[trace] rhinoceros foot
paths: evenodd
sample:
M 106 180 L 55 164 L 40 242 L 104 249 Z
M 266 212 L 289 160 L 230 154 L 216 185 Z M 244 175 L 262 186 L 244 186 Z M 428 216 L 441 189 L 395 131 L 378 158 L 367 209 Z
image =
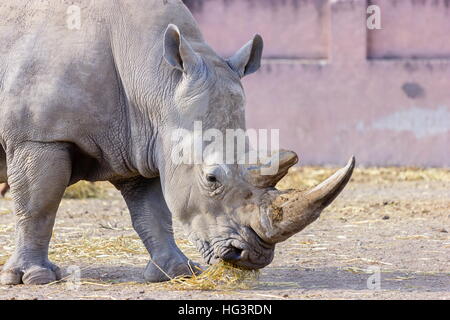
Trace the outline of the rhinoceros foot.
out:
M 151 260 L 148 264 L 144 272 L 144 279 L 149 282 L 161 282 L 168 281 L 175 278 L 180 277 L 190 277 L 196 274 L 200 274 L 201 270 L 200 265 L 190 260 L 183 256 L 181 256 L 174 259 L 168 259 L 165 261 L 158 260 L 158 261 Z
M 42 264 L 37 265 L 33 264 L 26 264 L 22 265 L 9 261 L 5 266 L 2 271 L 0 277 L 0 283 L 4 285 L 16 285 L 20 284 L 39 285 L 47 284 L 61 279 L 61 273 L 59 268 L 55 265 L 48 261 Z

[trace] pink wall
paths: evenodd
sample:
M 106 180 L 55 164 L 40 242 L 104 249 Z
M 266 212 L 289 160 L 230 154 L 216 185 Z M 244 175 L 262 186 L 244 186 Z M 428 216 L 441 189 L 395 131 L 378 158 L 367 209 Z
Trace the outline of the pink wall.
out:
M 244 44 L 257 32 L 264 37 L 266 46 L 263 66 L 258 73 L 244 80 L 248 98 L 248 128 L 280 128 L 281 146 L 297 150 L 303 164 L 342 164 L 354 153 L 360 164 L 375 165 L 450 166 L 450 1 L 446 0 L 247 0 L 185 0 L 195 15 L 208 42 L 221 54 L 228 56 Z M 382 29 L 370 31 L 366 28 L 367 8 L 371 3 L 381 7 Z

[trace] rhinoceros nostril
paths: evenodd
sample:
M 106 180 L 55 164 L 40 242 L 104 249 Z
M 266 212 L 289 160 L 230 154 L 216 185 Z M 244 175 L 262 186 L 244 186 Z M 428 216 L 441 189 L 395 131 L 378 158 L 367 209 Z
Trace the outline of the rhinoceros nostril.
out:
M 240 249 L 232 247 L 233 248 L 230 248 L 223 254 L 222 259 L 226 261 L 231 262 L 239 260 L 242 258 L 242 249 Z

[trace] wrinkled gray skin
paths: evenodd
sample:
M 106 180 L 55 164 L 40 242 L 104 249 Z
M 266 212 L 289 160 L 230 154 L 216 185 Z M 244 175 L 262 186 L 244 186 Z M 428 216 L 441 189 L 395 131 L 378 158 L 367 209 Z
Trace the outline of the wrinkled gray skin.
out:
M 208 263 L 214 263 L 222 259 L 252 269 L 261 268 L 272 262 L 275 243 L 282 241 L 305 226 L 294 226 L 295 214 L 285 211 L 286 219 L 279 223 L 266 209 L 268 201 L 280 194 L 273 187 L 298 159 L 293 152 L 281 153 L 280 172 L 272 177 L 262 177 L 241 165 L 216 166 L 196 165 L 175 165 L 171 160 L 171 131 L 178 128 L 192 129 L 194 120 L 203 121 L 204 129 L 245 129 L 244 93 L 239 79 L 259 69 L 263 41 L 258 35 L 228 60 L 219 57 L 204 41 L 192 16 L 185 6 L 178 0 L 77 1 L 81 6 L 82 30 L 69 30 L 66 26 L 66 12 L 68 5 L 56 0 L 47 2 L 6 0 L 0 5 L 0 165 L 0 182 L 9 182 L 17 216 L 16 246 L 14 253 L 3 268 L 0 281 L 4 284 L 44 284 L 61 278 L 59 269 L 48 260 L 48 248 L 57 209 L 66 187 L 81 180 L 112 182 L 121 192 L 130 210 L 133 226 L 143 241 L 151 257 L 143 277 L 150 282 L 163 281 L 171 277 L 191 274 L 193 265 L 175 244 L 172 229 L 172 214 L 181 221 L 189 235 Z M 307 225 L 318 217 L 318 212 L 332 200 L 348 181 L 354 162 L 346 170 L 334 177 L 332 194 L 312 210 L 303 202 L 301 209 L 312 213 L 302 221 Z

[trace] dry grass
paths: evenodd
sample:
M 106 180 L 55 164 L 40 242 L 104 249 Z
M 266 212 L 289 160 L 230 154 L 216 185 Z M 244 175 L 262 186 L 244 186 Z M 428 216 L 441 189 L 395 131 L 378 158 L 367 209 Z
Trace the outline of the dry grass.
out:
M 135 261 L 138 263 L 146 263 L 149 258 L 148 254 L 141 241 L 137 236 L 121 236 L 112 238 L 100 237 L 84 237 L 77 239 L 72 239 L 65 241 L 58 241 L 52 246 L 49 256 L 52 261 L 65 264 L 83 261 L 90 262 L 94 261 L 104 263 L 113 264 L 119 261 Z M 259 271 L 239 269 L 232 265 L 223 262 L 209 267 L 199 275 L 194 275 L 191 277 L 185 277 L 175 278 L 168 282 L 161 284 L 165 287 L 169 287 L 174 290 L 213 290 L 236 289 L 244 289 L 249 288 L 257 282 Z M 185 253 L 192 251 L 193 247 L 189 242 L 180 240 L 178 244 Z
M 91 182 L 81 181 L 74 185 L 73 185 L 66 189 L 64 196 L 65 199 L 82 199 L 97 198 L 101 198 L 105 196 L 105 188 L 104 184 L 90 183 Z
M 137 236 L 120 236 L 116 237 L 83 237 L 76 239 L 66 239 L 64 242 L 59 239 L 52 244 L 49 254 L 50 259 L 56 262 L 69 263 L 78 262 L 83 260 L 92 262 L 93 261 L 111 263 L 119 261 L 133 260 L 148 260 L 148 254 L 141 241 Z
M 191 277 L 182 277 L 173 279 L 165 284 L 172 289 L 179 290 L 225 290 L 248 289 L 252 288 L 258 283 L 259 277 L 259 271 L 255 270 L 250 270 L 238 268 L 226 262 L 221 262 L 210 267 L 198 275 L 194 275 Z
M 431 181 L 450 182 L 450 169 L 444 169 L 430 168 L 428 169 L 393 167 L 387 168 L 361 168 L 355 169 L 351 181 L 357 183 L 388 184 L 393 182 L 410 181 Z M 280 189 L 288 189 L 292 188 L 299 189 L 304 189 L 313 187 L 323 181 L 335 172 L 338 168 L 310 167 L 297 167 L 291 169 L 286 177 L 281 180 L 277 186 Z

